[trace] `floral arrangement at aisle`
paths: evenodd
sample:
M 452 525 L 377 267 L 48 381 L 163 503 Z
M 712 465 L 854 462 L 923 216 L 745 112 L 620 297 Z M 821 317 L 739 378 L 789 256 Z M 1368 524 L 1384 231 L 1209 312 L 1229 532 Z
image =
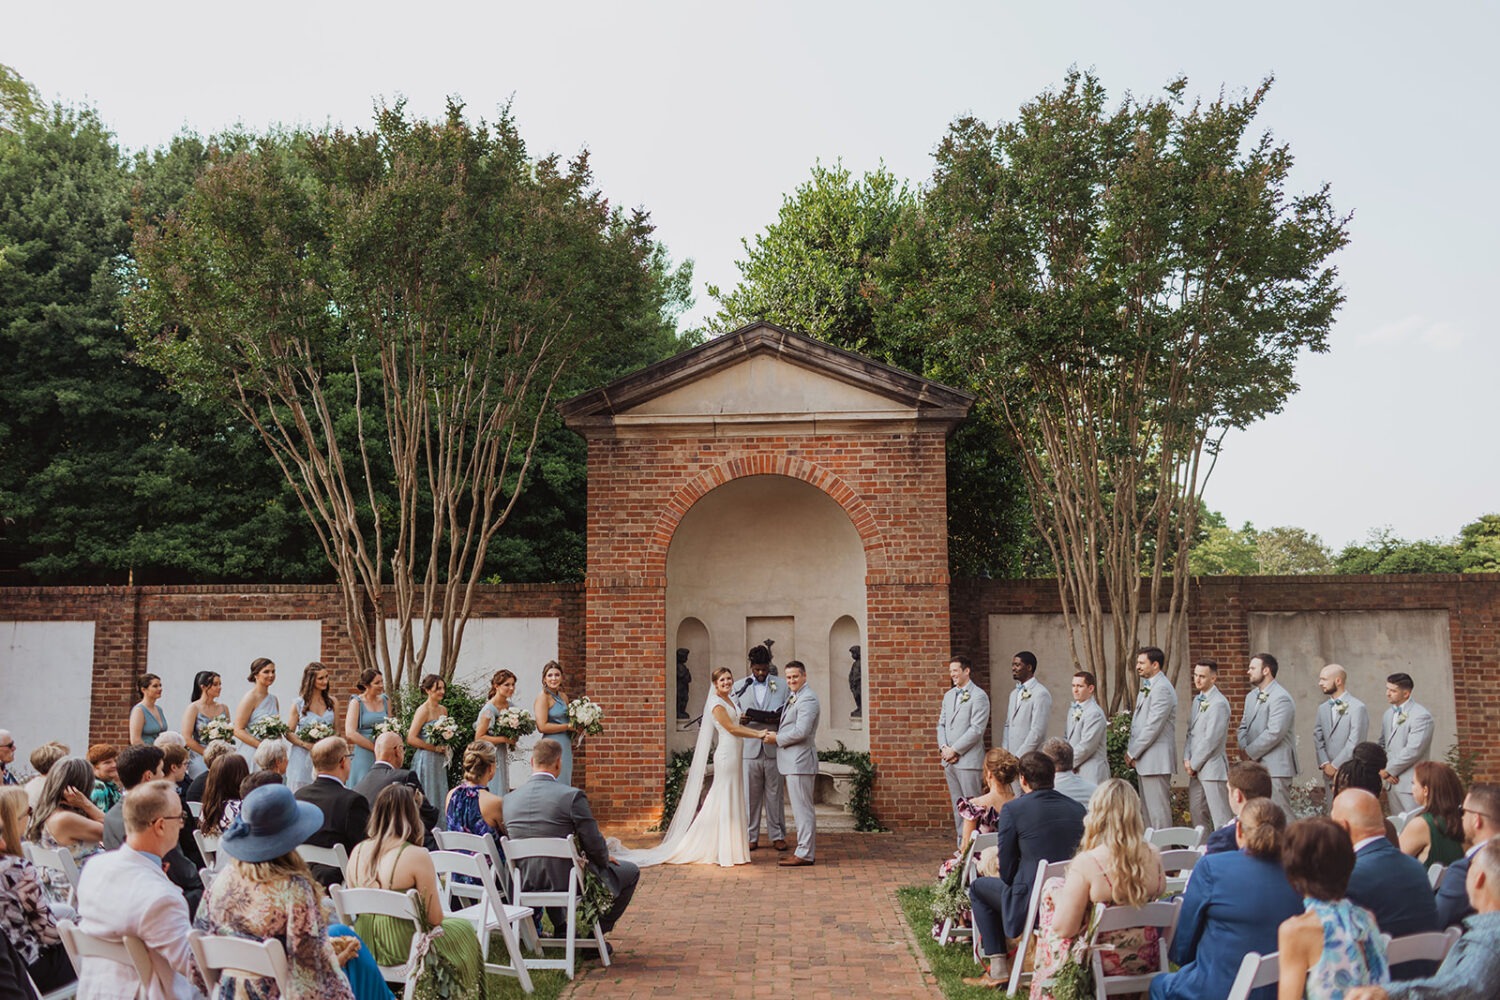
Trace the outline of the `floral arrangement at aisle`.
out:
M 596 735 L 603 732 L 603 722 L 604 712 L 601 706 L 584 695 L 567 704 L 567 712 L 570 724 L 576 729 L 587 735 Z
M 298 727 L 295 734 L 298 739 L 307 744 L 312 744 L 335 735 L 334 727 L 329 723 L 321 721 L 305 721 Z
M 231 742 L 235 741 L 234 727 L 231 721 L 222 717 L 216 717 L 198 727 L 198 740 L 205 745 L 216 740 L 220 741 Z
M 248 728 L 249 732 L 261 741 L 278 739 L 286 735 L 290 730 L 289 725 L 277 715 L 267 715 L 252 721 Z

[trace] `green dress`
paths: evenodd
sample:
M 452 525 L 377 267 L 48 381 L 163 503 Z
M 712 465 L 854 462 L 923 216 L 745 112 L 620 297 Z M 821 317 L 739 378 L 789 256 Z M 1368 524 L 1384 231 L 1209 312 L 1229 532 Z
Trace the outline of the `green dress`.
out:
M 441 935 L 433 938 L 415 992 L 416 1000 L 485 1000 L 486 969 L 473 923 L 461 918 L 449 917 L 443 921 Z M 394 918 L 367 914 L 357 918 L 353 928 L 381 966 L 404 965 L 410 952 L 413 931 L 410 922 Z M 367 887 L 386 889 L 377 864 L 375 884 Z M 390 868 L 392 873 L 401 852 L 411 845 L 405 844 L 393 854 Z
M 1438 864 L 1449 865 L 1463 857 L 1465 852 L 1463 844 L 1449 837 L 1441 830 L 1436 817 L 1424 811 L 1421 815 L 1429 828 L 1430 846 L 1424 865 Z

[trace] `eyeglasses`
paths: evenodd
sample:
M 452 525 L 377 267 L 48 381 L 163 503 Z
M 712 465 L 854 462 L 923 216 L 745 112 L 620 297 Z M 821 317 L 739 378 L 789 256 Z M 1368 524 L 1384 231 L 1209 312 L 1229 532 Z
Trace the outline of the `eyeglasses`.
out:
M 354 753 L 350 752 L 345 754 L 343 758 L 347 760 L 355 757 Z
M 14 748 L 15 746 L 14 741 L 4 743 L 0 743 L 0 749 Z
M 184 821 L 184 814 L 180 811 L 179 813 L 157 817 L 161 820 L 168 821 L 175 820 L 180 822 Z
M 1462 812 L 1475 814 L 1474 815 L 1483 817 L 1491 822 L 1495 822 L 1495 819 L 1491 815 L 1480 810 L 1474 809 L 1470 807 L 1465 806 L 1461 807 Z

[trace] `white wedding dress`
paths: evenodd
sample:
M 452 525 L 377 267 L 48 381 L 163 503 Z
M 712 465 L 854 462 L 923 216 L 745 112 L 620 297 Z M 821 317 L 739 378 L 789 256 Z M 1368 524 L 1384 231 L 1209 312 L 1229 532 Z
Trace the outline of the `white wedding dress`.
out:
M 676 813 L 660 846 L 645 850 L 628 850 L 611 846 L 614 856 L 644 866 L 663 864 L 715 864 L 725 867 L 749 863 L 749 840 L 744 778 L 742 738 L 729 733 L 713 716 L 714 707 L 723 706 L 731 720 L 739 719 L 739 707 L 711 692 L 706 703 L 693 760 Z M 710 745 L 717 741 L 712 753 L 714 781 L 696 814 L 690 811 L 701 795 Z

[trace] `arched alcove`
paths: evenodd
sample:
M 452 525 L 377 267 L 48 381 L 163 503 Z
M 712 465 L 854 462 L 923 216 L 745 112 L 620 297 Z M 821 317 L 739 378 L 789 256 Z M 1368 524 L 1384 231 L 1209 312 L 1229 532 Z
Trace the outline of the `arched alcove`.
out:
M 668 650 L 668 667 L 666 672 L 669 688 L 670 721 L 673 726 L 683 725 L 689 720 L 696 718 L 708 691 L 710 669 L 708 665 L 711 645 L 708 629 L 700 619 L 690 616 L 683 619 L 677 627 L 675 644 Z M 680 657 L 689 683 L 684 687 L 681 682 L 682 674 L 678 669 Z

